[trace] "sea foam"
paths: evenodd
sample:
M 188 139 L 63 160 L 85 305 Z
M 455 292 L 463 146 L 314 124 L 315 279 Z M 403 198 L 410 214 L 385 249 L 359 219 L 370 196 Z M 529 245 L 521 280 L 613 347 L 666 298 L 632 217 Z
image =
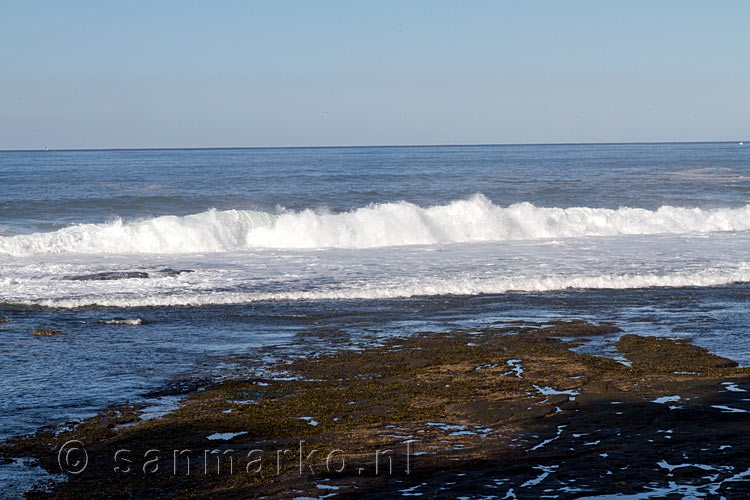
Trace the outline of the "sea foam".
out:
M 615 209 L 583 207 L 561 208 L 538 207 L 530 203 L 519 203 L 505 207 L 496 205 L 481 194 L 465 200 L 457 200 L 445 205 L 421 207 L 406 201 L 373 205 L 342 213 L 311 209 L 277 214 L 248 210 L 214 210 L 187 216 L 164 216 L 128 223 L 118 220 L 103 224 L 77 224 L 53 232 L 0 237 L 0 253 L 16 256 L 56 253 L 109 254 L 222 252 L 256 248 L 303 249 L 326 248 L 368 248 L 392 246 L 576 237 L 671 233 L 680 234 L 750 230 L 750 204 L 737 208 L 706 209 L 663 206 L 656 210 L 626 207 Z
M 370 299 L 388 299 L 420 296 L 498 294 L 510 292 L 542 292 L 569 289 L 625 289 L 659 287 L 718 286 L 741 282 L 750 282 L 750 263 L 744 262 L 731 269 L 708 269 L 692 272 L 650 273 L 640 275 L 630 274 L 610 274 L 567 276 L 496 278 L 424 278 L 416 280 L 401 279 L 391 283 L 374 283 L 363 286 L 342 285 L 316 290 L 292 290 L 276 292 L 214 291 L 207 293 L 199 290 L 186 292 L 174 290 L 170 294 L 131 293 L 118 292 L 93 294 L 83 297 L 69 297 L 58 293 L 56 297 L 13 300 L 12 303 L 59 308 L 73 308 L 94 306 L 115 307 L 182 306 L 226 305 L 270 301 L 297 301 Z

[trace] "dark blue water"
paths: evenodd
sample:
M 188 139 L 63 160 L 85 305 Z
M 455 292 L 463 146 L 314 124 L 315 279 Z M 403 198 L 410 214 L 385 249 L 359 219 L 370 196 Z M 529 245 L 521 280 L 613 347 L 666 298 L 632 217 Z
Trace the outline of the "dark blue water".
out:
M 611 208 L 630 206 L 654 209 L 662 205 L 714 207 L 745 205 L 750 194 L 747 180 L 748 150 L 733 143 L 671 143 L 651 144 L 434 147 L 291 148 L 276 149 L 137 150 L 0 152 L 0 220 L 7 233 L 45 231 L 71 223 L 104 222 L 116 216 L 131 219 L 171 214 L 183 215 L 205 211 L 210 208 L 276 211 L 278 206 L 293 210 L 325 206 L 334 211 L 345 211 L 371 204 L 407 200 L 422 206 L 442 204 L 481 192 L 496 204 L 503 205 L 526 201 L 542 206 L 559 207 L 577 206 L 586 199 L 586 205 Z

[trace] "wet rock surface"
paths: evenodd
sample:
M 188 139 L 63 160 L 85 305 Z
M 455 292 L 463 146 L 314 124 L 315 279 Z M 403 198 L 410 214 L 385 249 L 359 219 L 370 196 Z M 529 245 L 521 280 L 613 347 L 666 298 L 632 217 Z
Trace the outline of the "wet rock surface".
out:
M 648 373 L 697 372 L 708 374 L 724 368 L 731 368 L 738 366 L 735 361 L 720 357 L 707 351 L 706 349 L 680 341 L 655 337 L 641 337 L 636 335 L 628 334 L 621 337 L 615 345 L 632 363 L 634 369 Z
M 75 281 L 103 281 L 127 279 L 142 279 L 149 278 L 149 274 L 145 272 L 135 271 L 109 271 L 107 272 L 103 272 L 91 274 L 65 276 L 64 279 Z
M 649 498 L 748 498 L 750 492 L 750 370 L 683 342 L 624 335 L 617 344 L 632 366 L 606 358 L 573 352 L 561 338 L 617 333 L 613 325 L 592 325 L 578 322 L 542 327 L 528 326 L 420 335 L 364 350 L 346 350 L 309 359 L 296 359 L 274 367 L 276 376 L 235 378 L 217 383 L 190 394 L 176 411 L 157 419 L 139 421 L 136 407 L 112 409 L 67 431 L 42 432 L 2 444 L 3 457 L 35 457 L 47 471 L 60 472 L 59 458 L 66 442 L 78 439 L 86 448 L 87 467 L 47 493 L 39 491 L 28 494 L 35 498 L 118 498 L 390 498 L 416 496 L 423 498 L 576 498 L 649 493 Z
M 150 272 L 142 271 L 107 271 L 89 274 L 64 276 L 64 280 L 81 281 L 103 281 L 129 279 L 144 279 L 158 277 L 175 277 L 185 273 L 191 273 L 195 271 L 188 269 L 179 269 L 165 268 Z

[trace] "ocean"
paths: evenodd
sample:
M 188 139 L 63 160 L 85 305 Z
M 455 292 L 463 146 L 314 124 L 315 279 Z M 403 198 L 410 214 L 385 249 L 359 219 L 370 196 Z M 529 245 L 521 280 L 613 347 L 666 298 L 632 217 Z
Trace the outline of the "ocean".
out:
M 341 345 L 366 345 L 391 336 L 498 325 L 519 321 L 546 322 L 560 320 L 613 321 L 628 333 L 681 337 L 750 366 L 750 147 L 733 143 L 639 144 L 146 150 L 0 151 L 0 386 L 0 440 L 84 418 L 114 404 L 141 403 L 158 407 L 165 400 L 162 388 L 189 379 L 211 380 L 233 373 L 236 357 L 262 365 L 266 360 L 312 354 Z M 588 343 L 580 348 L 614 356 L 610 337 Z M 65 334 L 49 337 L 31 335 L 35 328 L 52 328 Z

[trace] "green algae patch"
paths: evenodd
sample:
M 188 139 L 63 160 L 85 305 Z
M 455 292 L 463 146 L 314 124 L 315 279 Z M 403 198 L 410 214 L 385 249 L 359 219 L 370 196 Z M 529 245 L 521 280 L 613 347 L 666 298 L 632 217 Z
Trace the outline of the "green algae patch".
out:
M 728 375 L 730 370 L 738 366 L 735 361 L 715 355 L 703 348 L 678 340 L 656 337 L 643 337 L 636 335 L 628 334 L 621 337 L 615 345 L 632 364 L 633 369 L 639 372 L 654 373 L 699 373 L 703 375 Z
M 64 333 L 60 331 L 52 329 L 41 328 L 39 329 L 35 329 L 32 333 L 33 335 L 38 336 L 57 336 L 64 335 Z

